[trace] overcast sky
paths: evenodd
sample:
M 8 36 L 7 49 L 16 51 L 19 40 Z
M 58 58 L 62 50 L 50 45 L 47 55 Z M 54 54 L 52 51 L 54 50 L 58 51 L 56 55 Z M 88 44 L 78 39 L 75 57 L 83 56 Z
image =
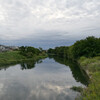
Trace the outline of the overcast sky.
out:
M 63 45 L 69 45 L 73 44 L 76 40 L 79 40 L 88 36 L 92 36 L 100 37 L 100 0 L 0 0 L 0 44 L 11 45 L 31 45 L 36 47 L 40 47 L 40 46 L 44 48 L 53 47 Z

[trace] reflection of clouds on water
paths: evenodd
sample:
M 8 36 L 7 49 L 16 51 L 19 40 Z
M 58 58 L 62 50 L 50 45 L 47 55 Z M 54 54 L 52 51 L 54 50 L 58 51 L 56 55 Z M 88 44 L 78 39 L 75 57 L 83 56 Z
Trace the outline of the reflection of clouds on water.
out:
M 3 95 L 3 91 L 4 85 L 3 83 L 0 83 L 0 96 L 2 96 Z
M 75 96 L 77 94 L 72 91 L 68 92 L 67 91 L 68 88 L 69 90 L 70 86 L 64 86 L 66 87 L 60 86 L 54 86 L 50 84 L 49 84 L 45 86 L 43 86 L 43 85 L 39 87 L 38 86 L 36 90 L 38 91 L 31 90 L 33 91 L 30 92 L 30 96 L 28 97 L 34 97 L 35 95 L 35 98 L 39 98 L 35 100 L 42 100 L 41 98 L 43 98 L 43 100 L 63 100 L 67 100 L 65 98 L 70 98 L 68 100 L 73 100 L 73 96 L 72 98 L 71 96 L 73 92 L 74 98 Z
M 0 100 L 74 100 L 77 94 L 78 93 L 71 90 L 70 89 L 73 85 L 78 86 L 83 85 L 78 82 L 76 82 L 72 75 L 72 74 L 69 68 L 64 65 L 62 65 L 53 61 L 53 60 L 46 59 L 43 63 L 39 64 L 36 64 L 36 67 L 34 69 L 28 70 L 21 70 L 20 67 L 22 66 L 18 65 L 14 66 L 7 69 L 6 71 L 2 70 L 0 72 Z M 49 66 L 48 64 L 49 61 Z
M 0 90 L 2 87 L 2 92 L 0 92 L 0 100 L 34 100 L 32 99 L 37 100 L 66 100 L 65 98 L 69 98 L 68 100 L 73 100 L 74 97 L 75 99 L 76 93 L 72 91 L 70 91 L 71 84 L 70 86 L 64 86 L 60 85 L 60 86 L 55 84 L 45 83 L 34 85 L 30 84 L 30 86 L 25 85 L 27 84 L 22 84 L 18 82 L 11 82 L 10 84 L 10 81 L 8 85 L 8 83 L 3 83 L 5 84 L 0 85 Z M 34 86 L 33 87 L 33 88 L 30 87 Z M 71 96 L 72 95 L 74 96 Z
M 0 93 L 0 100 L 26 100 L 26 98 L 29 94 L 29 89 L 28 88 L 23 86 L 22 84 L 18 83 L 6 84 L 5 82 L 3 89 L 2 93 L 3 92 L 2 96 Z
M 71 86 L 58 86 L 56 85 L 54 86 L 50 84 L 46 86 L 48 87 L 48 88 L 56 92 L 61 93 L 62 91 L 67 94 L 69 94 L 64 90 L 69 89 L 71 88 Z

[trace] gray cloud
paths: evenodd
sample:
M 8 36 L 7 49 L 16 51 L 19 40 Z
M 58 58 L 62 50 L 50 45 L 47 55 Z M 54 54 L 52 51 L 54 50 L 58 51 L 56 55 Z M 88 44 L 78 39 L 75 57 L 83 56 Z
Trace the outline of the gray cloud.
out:
M 43 40 L 59 40 L 59 41 L 63 39 L 66 40 L 72 40 L 72 39 L 76 40 L 80 38 L 83 38 L 89 35 L 93 35 L 99 37 L 100 37 L 100 33 L 99 35 L 100 29 L 100 0 L 56 0 L 12 0 L 0 0 L 0 40 L 4 41 L 6 40 L 11 41 L 30 40 L 38 40 L 36 41 Z M 95 28 L 95 32 L 94 30 Z

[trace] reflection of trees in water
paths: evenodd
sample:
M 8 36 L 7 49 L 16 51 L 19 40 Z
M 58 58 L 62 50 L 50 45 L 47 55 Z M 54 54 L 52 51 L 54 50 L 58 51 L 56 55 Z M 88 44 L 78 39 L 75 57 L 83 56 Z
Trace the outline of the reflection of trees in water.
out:
M 85 71 L 81 69 L 80 68 L 78 64 L 74 62 L 70 61 L 66 59 L 53 56 L 52 58 L 57 62 L 61 63 L 59 64 L 65 64 L 63 65 L 69 66 L 72 72 L 73 76 L 77 82 L 81 82 L 83 84 L 87 86 L 89 83 L 89 78 Z M 50 56 L 50 58 L 51 58 L 51 57 Z
M 36 62 L 32 61 L 28 61 L 30 62 L 25 62 L 24 64 L 24 62 L 20 64 L 21 66 L 21 68 L 22 70 L 27 69 L 31 69 L 35 67 Z
M 2 69 L 6 70 L 10 67 L 11 67 L 17 64 L 18 63 L 12 63 L 14 64 L 4 65 L 0 65 L 0 70 L 4 70 Z
M 23 70 L 26 69 L 30 69 L 34 68 L 36 63 L 38 64 L 42 63 L 42 60 L 39 60 L 35 61 L 31 61 L 23 62 L 19 65 L 21 65 L 21 69 Z
M 30 69 L 34 68 L 36 63 L 38 64 L 42 63 L 42 59 L 38 59 L 37 61 L 32 60 L 23 62 L 20 63 L 21 66 L 22 71 L 23 70 L 26 69 Z M 0 70 L 5 69 L 3 70 L 7 70 L 9 67 L 13 66 L 12 67 L 17 64 L 16 62 L 15 64 L 3 65 L 0 66 Z M 18 64 L 19 64 L 19 63 L 18 63 Z
M 40 60 L 37 60 L 37 64 L 38 64 L 42 63 L 42 59 L 38 59 Z

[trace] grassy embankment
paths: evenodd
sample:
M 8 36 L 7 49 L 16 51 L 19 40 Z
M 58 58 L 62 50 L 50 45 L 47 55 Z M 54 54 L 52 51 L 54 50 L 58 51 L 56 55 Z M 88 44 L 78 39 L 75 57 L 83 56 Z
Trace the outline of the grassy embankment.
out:
M 81 99 L 82 100 L 100 100 L 100 56 L 91 58 L 81 57 L 78 61 L 81 67 L 82 68 L 87 71 L 87 72 L 90 77 L 91 82 L 90 82 L 89 86 L 85 89 L 84 89 L 82 93 L 81 92 L 82 95 L 79 100 Z
M 4 65 L 8 65 L 22 62 L 22 61 L 35 60 L 35 61 L 39 59 L 41 59 L 47 57 L 46 55 L 41 55 L 43 54 L 36 56 L 38 55 L 33 56 L 32 58 L 28 58 L 20 54 L 19 51 L 8 51 L 10 52 L 6 52 L 0 53 L 0 66 Z

